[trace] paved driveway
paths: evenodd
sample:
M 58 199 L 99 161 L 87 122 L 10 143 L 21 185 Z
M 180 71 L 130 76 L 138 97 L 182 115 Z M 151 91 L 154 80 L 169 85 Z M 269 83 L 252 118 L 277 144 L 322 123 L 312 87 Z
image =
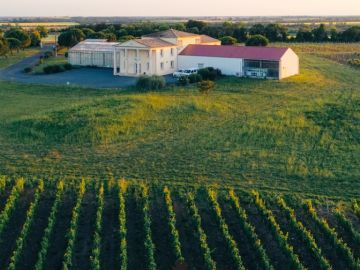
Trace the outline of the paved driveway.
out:
M 64 72 L 55 74 L 41 75 L 25 74 L 22 70 L 26 67 L 32 66 L 39 60 L 41 53 L 40 53 L 27 58 L 16 64 L 4 70 L 0 70 L 0 79 L 4 80 L 35 84 L 54 85 L 65 85 L 98 88 L 121 88 L 135 85 L 136 81 L 134 77 L 113 76 L 113 70 L 108 68 L 89 68 L 87 67 L 79 68 Z M 170 76 L 165 76 L 166 81 L 169 83 L 174 83 L 175 79 Z

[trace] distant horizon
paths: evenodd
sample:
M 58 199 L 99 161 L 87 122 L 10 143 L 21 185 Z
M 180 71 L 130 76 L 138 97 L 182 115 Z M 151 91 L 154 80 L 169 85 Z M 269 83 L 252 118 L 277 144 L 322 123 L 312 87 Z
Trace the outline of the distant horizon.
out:
M 116 0 L 103 0 L 100 2 L 93 3 L 83 0 L 62 0 L 60 4 L 56 4 L 54 9 L 54 2 L 47 0 L 12 0 L 2 4 L 0 12 L 0 17 L 164 17 L 206 17 L 210 16 L 215 17 L 251 17 L 310 16 L 360 16 L 360 0 L 319 0 L 315 1 L 311 0 L 294 0 L 290 3 L 285 0 L 260 0 L 255 4 L 240 0 L 222 0 L 222 2 L 202 0 L 195 1 L 189 0 L 182 0 L 181 5 L 175 5 L 163 0 L 153 0 L 149 1 L 141 0 L 134 0 L 123 2 Z

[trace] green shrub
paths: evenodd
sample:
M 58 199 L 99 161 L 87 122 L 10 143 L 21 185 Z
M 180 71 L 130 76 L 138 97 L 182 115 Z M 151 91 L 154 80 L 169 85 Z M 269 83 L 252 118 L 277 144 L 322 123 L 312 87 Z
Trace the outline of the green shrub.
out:
M 185 86 L 189 84 L 189 77 L 187 76 L 182 76 L 178 78 L 178 84 L 182 86 Z
M 61 65 L 50 65 L 45 67 L 44 66 L 43 70 L 45 74 L 50 74 L 63 72 L 64 71 L 64 67 Z
M 252 35 L 254 36 L 249 36 L 251 37 L 247 40 L 245 45 L 248 46 L 263 46 L 263 47 L 268 45 L 269 43 L 269 41 L 265 36 L 261 35 Z
M 69 63 L 65 63 L 63 66 L 64 70 L 70 70 L 74 67 Z
M 53 57 L 53 53 L 50 51 L 46 51 L 44 54 L 43 58 L 47 59 L 51 57 L 52 55 Z
M 137 81 L 136 86 L 141 90 L 157 90 L 162 89 L 166 86 L 166 82 L 164 78 L 161 76 L 157 76 L 155 75 L 151 76 L 143 75 L 145 76 L 140 76 Z
M 202 81 L 202 76 L 200 74 L 194 73 L 188 76 L 189 83 L 196 83 Z
M 31 67 L 27 67 L 25 68 L 24 69 L 24 73 L 31 73 L 32 72 L 32 68 Z
M 215 84 L 214 82 L 209 80 L 204 80 L 206 81 L 201 81 L 198 85 L 199 91 L 204 94 L 207 94 L 214 88 Z
M 360 68 L 360 58 L 356 58 L 352 59 L 348 61 L 349 65 L 350 65 L 354 67 Z
M 208 68 L 199 69 L 197 74 L 201 76 L 203 80 L 209 80 L 213 81 L 218 79 L 222 74 L 220 69 L 216 69 L 212 67 L 206 67 Z

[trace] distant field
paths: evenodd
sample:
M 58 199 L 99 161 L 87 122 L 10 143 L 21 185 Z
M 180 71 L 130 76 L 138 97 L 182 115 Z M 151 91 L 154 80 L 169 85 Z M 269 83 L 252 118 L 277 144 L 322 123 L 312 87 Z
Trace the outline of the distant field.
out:
M 72 26 L 78 25 L 78 23 L 74 22 L 32 22 L 20 23 L 16 23 L 0 22 L 0 26 L 9 26 L 7 25 L 14 26 L 18 26 L 26 29 L 30 29 L 35 28 L 38 26 L 43 26 L 54 29 L 61 29 L 66 28 Z
M 196 86 L 169 88 L 160 92 L 141 93 L 132 88 L 122 91 L 28 85 L 0 81 L 0 173 L 11 175 L 50 177 L 60 177 L 85 176 L 93 178 L 103 178 L 110 174 L 128 179 L 154 181 L 166 183 L 216 183 L 220 185 L 295 193 L 347 197 L 360 196 L 360 159 L 359 97 L 360 71 L 333 61 L 322 55 L 344 50 L 344 45 L 319 45 L 322 53 L 318 55 L 307 51 L 314 45 L 293 45 L 301 58 L 301 75 L 279 82 L 227 77 L 217 82 L 215 91 L 208 96 L 199 95 Z

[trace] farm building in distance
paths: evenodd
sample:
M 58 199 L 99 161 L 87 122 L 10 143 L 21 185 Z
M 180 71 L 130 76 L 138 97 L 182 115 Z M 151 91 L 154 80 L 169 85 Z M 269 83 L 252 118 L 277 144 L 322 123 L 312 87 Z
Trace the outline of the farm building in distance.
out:
M 249 47 L 241 46 L 213 46 L 189 45 L 178 55 L 178 69 L 186 69 L 196 67 L 200 68 L 207 67 L 212 67 L 220 69 L 224 75 L 232 75 L 242 77 L 250 77 L 265 78 L 280 79 L 299 74 L 299 59 L 292 49 L 288 48 Z
M 199 35 L 170 29 L 168 30 L 146 35 L 139 39 L 130 40 L 123 43 L 113 42 L 108 42 L 105 40 L 94 40 L 88 39 L 81 42 L 69 50 L 69 61 L 72 65 L 106 67 L 113 68 L 114 75 L 123 76 L 158 75 L 164 75 L 171 74 L 177 70 L 182 69 L 212 67 L 220 69 L 224 75 L 232 75 L 241 77 L 245 76 L 249 77 L 282 79 L 299 73 L 299 57 L 289 48 L 246 47 L 242 46 L 222 46 L 220 41 L 205 35 Z

